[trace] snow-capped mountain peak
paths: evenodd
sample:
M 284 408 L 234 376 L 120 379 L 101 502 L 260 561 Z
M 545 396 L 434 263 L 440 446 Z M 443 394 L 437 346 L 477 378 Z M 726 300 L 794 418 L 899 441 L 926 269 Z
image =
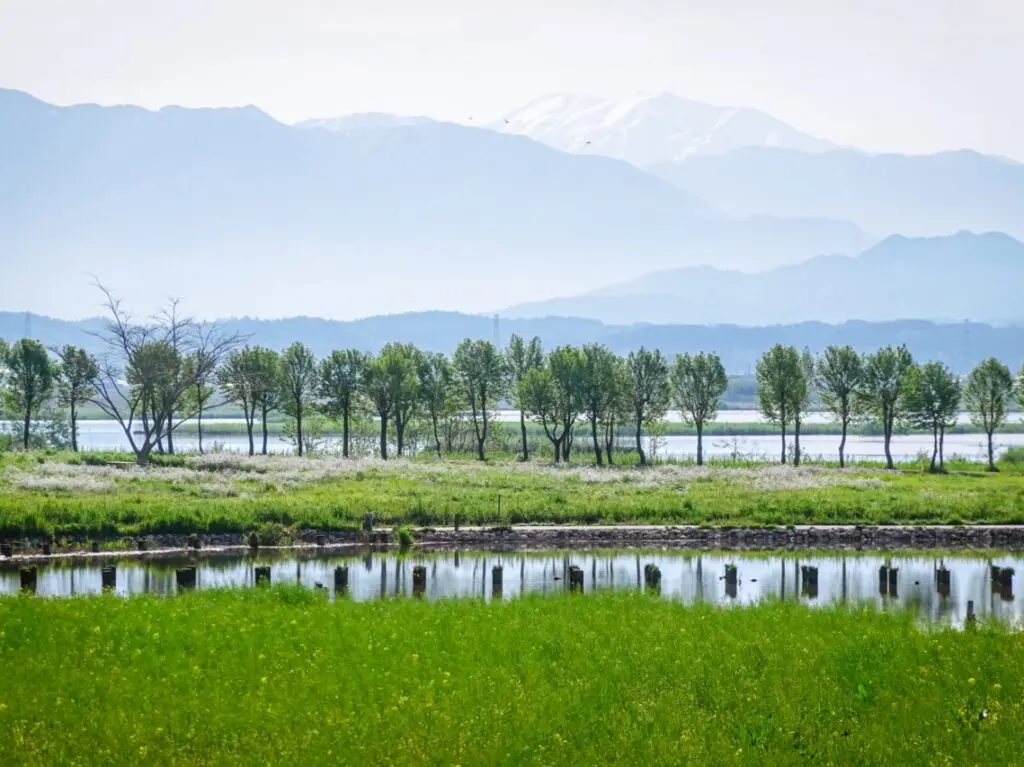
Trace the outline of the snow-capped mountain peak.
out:
M 554 94 L 536 100 L 506 115 L 491 127 L 500 131 L 525 135 L 564 151 L 600 154 L 628 161 L 639 166 L 678 161 L 696 154 L 716 154 L 747 146 L 773 146 L 818 153 L 835 147 L 830 142 L 807 135 L 766 114 L 753 109 L 715 106 L 687 99 L 668 93 L 642 94 L 620 101 L 567 94 Z

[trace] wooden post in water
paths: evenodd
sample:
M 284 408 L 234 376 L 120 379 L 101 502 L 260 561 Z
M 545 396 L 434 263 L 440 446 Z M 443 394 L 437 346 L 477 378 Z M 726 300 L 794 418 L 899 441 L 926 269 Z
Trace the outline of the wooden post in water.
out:
M 998 593 L 1003 601 L 1013 601 L 1013 592 L 1012 588 L 1013 576 L 1015 572 L 1013 568 L 1004 568 L 997 566 L 991 566 L 992 593 Z
M 969 627 L 976 625 L 976 618 L 974 608 L 974 603 L 972 599 L 967 602 L 967 610 L 966 625 Z
M 116 589 L 116 566 L 108 566 L 101 569 L 101 582 L 103 591 Z
M 29 567 L 22 567 L 20 570 L 20 587 L 21 591 L 34 594 L 37 590 L 38 570 L 34 565 Z
M 495 565 L 492 569 L 492 599 L 498 600 L 502 599 L 503 593 L 503 567 L 500 565 Z
M 414 596 L 421 598 L 425 593 L 427 582 L 427 571 L 425 566 L 419 565 L 413 567 L 413 590 Z
M 326 536 L 323 534 L 316 534 L 316 545 L 319 547 L 324 547 L 326 544 Z
M 196 588 L 197 582 L 197 570 L 195 566 L 189 566 L 182 568 L 176 568 L 176 584 L 179 591 L 187 590 Z
M 802 593 L 810 599 L 815 599 L 818 595 L 818 568 L 813 566 L 801 566 L 802 589 Z
M 136 550 L 143 552 L 147 551 L 148 547 L 148 543 L 147 539 L 143 537 L 136 538 Z
M 888 582 L 889 584 L 888 568 L 885 564 L 879 567 L 879 594 L 885 597 L 888 593 Z
M 197 533 L 193 533 L 189 536 L 188 545 L 190 549 L 197 550 L 201 549 L 202 545 L 202 539 Z
M 660 593 L 661 585 L 661 573 L 659 568 L 653 564 L 647 564 L 644 570 L 645 588 L 650 591 Z
M 50 556 L 52 552 L 52 547 L 50 541 L 44 541 L 41 545 L 41 552 L 43 556 Z
M 948 598 L 951 592 L 951 572 L 943 565 L 936 571 L 937 589 L 939 595 L 943 598 Z
M 339 566 L 335 568 L 334 575 L 334 585 L 336 594 L 344 594 L 348 592 L 349 576 L 348 566 Z
M 575 565 L 571 565 L 568 570 L 568 575 L 570 591 L 573 593 L 583 593 L 584 587 L 584 574 L 582 569 Z
M 100 542 L 97 540 L 92 540 L 91 543 L 91 551 L 94 553 L 100 553 Z
M 888 571 L 888 587 L 889 597 L 898 598 L 897 581 L 898 568 L 889 566 Z
M 727 564 L 725 567 L 725 577 L 726 593 L 729 598 L 736 598 L 737 594 L 738 578 L 738 572 L 736 566 L 733 564 Z
M 265 583 L 268 587 L 271 583 L 271 566 L 256 566 L 254 572 L 254 581 L 257 586 Z
M 11 558 L 13 555 L 13 547 L 11 543 L 4 543 L 0 545 L 0 556 L 7 558 Z

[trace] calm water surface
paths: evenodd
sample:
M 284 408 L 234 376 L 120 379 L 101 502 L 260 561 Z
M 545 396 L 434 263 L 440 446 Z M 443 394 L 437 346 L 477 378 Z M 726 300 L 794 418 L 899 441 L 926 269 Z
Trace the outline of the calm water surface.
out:
M 994 586 L 989 573 L 992 565 L 1024 572 L 1024 554 L 939 557 L 894 552 L 772 556 L 733 552 L 683 552 L 659 549 L 622 552 L 586 551 L 535 553 L 485 552 L 400 555 L 382 552 L 320 557 L 213 555 L 191 558 L 109 561 L 117 567 L 117 594 L 176 594 L 176 567 L 197 566 L 197 589 L 253 586 L 256 566 L 269 566 L 274 583 L 295 583 L 312 588 L 321 583 L 334 598 L 334 568 L 347 565 L 350 597 L 358 601 L 413 595 L 413 567 L 425 566 L 427 577 L 423 596 L 429 600 L 461 597 L 512 598 L 527 592 L 556 592 L 568 588 L 568 568 L 574 565 L 583 569 L 585 593 L 598 588 L 643 589 L 645 565 L 654 564 L 660 569 L 662 598 L 727 605 L 750 605 L 769 598 L 803 601 L 813 606 L 842 602 L 909 607 L 927 621 L 958 625 L 964 621 L 968 600 L 973 601 L 978 617 L 1016 623 L 1022 616 L 1022 606 L 1012 586 Z M 56 597 L 100 593 L 102 561 L 83 558 L 39 567 L 37 594 Z M 0 562 L 0 594 L 16 594 L 20 585 L 18 566 Z M 895 588 L 886 577 L 885 588 L 880 588 L 879 567 L 896 568 Z M 949 590 L 941 585 L 937 570 L 943 565 L 949 570 Z M 804 567 L 817 568 L 817 585 L 801 575 Z M 728 564 L 737 566 L 735 586 L 724 578 Z M 495 591 L 493 567 L 502 567 L 500 594 Z

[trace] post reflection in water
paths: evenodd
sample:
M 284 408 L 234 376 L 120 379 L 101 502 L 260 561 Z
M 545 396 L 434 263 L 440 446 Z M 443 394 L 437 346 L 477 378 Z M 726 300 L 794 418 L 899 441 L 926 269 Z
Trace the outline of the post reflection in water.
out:
M 785 556 L 736 552 L 657 550 L 638 551 L 486 552 L 456 551 L 437 553 L 360 552 L 345 556 L 212 555 L 138 560 L 67 559 L 38 565 L 36 593 L 41 596 L 68 596 L 101 593 L 104 566 L 116 564 L 115 594 L 176 594 L 176 568 L 196 566 L 198 589 L 253 587 L 256 566 L 271 568 L 271 583 L 326 584 L 333 599 L 336 567 L 348 567 L 347 592 L 355 601 L 410 596 L 425 577 L 424 597 L 429 600 L 445 598 L 511 599 L 526 593 L 548 593 L 569 589 L 569 569 L 584 577 L 583 592 L 599 589 L 645 589 L 642 574 L 650 564 L 658 569 L 661 597 L 686 603 L 705 602 L 742 606 L 769 599 L 796 600 L 815 606 L 842 603 L 872 603 L 883 609 L 908 606 L 924 619 L 957 625 L 966 618 L 967 601 L 974 601 L 978 617 L 1012 622 L 1022 618 L 1022 604 L 1015 598 L 1014 577 L 1024 563 L 1024 554 L 946 556 L 941 558 L 921 553 L 804 553 Z M 21 586 L 20 564 L 0 560 L 0 594 L 16 594 Z M 518 577 L 503 577 L 518 570 Z

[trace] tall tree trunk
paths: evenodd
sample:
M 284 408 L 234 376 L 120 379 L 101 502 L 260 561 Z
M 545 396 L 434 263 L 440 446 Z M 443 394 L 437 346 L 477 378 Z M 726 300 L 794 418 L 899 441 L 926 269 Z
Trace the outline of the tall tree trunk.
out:
M 437 457 L 440 459 L 442 457 L 441 444 L 438 429 L 438 420 L 435 412 L 432 416 L 432 421 L 433 433 L 435 441 Z
M 78 453 L 77 427 L 77 412 L 75 398 L 72 395 L 70 405 L 70 423 L 71 429 L 72 451 Z
M 304 454 L 303 431 L 302 426 L 302 408 L 298 407 L 296 410 L 296 431 L 298 452 L 298 456 L 302 457 Z
M 781 464 L 785 465 L 787 463 L 786 448 L 786 429 L 785 420 L 780 421 L 781 431 Z
M 939 442 L 938 446 L 939 458 L 939 466 L 941 470 L 944 470 L 944 440 L 945 424 L 940 424 L 939 429 Z
M 883 414 L 883 428 L 884 450 L 886 458 L 886 467 L 890 470 L 894 468 L 890 445 L 893 425 L 892 420 L 887 414 Z
M 31 410 L 30 403 L 26 403 L 23 426 L 23 448 L 26 452 L 29 449 L 31 417 Z
M 602 456 L 602 452 L 598 435 L 597 421 L 596 418 L 591 420 L 592 430 L 592 435 L 593 443 L 596 459 L 596 466 L 603 466 Z
M 795 467 L 799 467 L 801 461 L 800 438 L 800 434 L 801 422 L 799 417 L 797 417 L 794 422 L 794 453 L 793 464 Z
M 204 452 L 203 447 L 202 416 L 202 407 L 200 407 L 197 417 L 198 441 L 198 449 L 201 456 Z
M 264 404 L 261 410 L 262 430 L 262 455 L 267 455 L 268 451 L 268 422 L 267 424 L 268 410 L 266 404 Z
M 702 435 L 703 433 L 703 421 L 696 421 L 697 439 L 697 465 L 702 467 L 703 463 Z
M 635 434 L 636 446 L 640 461 L 641 466 L 646 465 L 646 456 L 642 446 L 642 421 L 638 417 Z
M 400 415 L 396 415 L 395 423 L 396 439 L 396 453 L 400 458 L 404 452 L 404 435 L 405 423 Z
M 382 460 L 387 460 L 388 457 L 387 452 L 387 429 L 388 419 L 386 415 L 381 415 L 380 442 L 380 455 Z
M 347 459 L 350 455 L 349 439 L 350 423 L 350 408 L 347 404 L 343 409 L 343 457 Z
M 839 447 L 839 464 L 840 468 L 845 468 L 845 447 L 847 435 L 848 423 L 845 417 L 842 421 L 841 434 L 841 439 Z
M 993 472 L 997 470 L 994 460 L 993 431 L 987 431 L 987 443 L 988 465 L 988 470 Z
M 253 430 L 254 432 L 255 403 L 250 410 L 249 405 L 245 404 L 246 425 L 249 448 L 249 455 L 253 456 L 255 453 L 254 437 Z
M 614 465 L 613 458 L 614 434 L 614 418 L 613 416 L 607 425 L 605 427 L 605 451 L 609 467 L 610 466 Z
M 933 450 L 930 463 L 930 471 L 935 473 L 936 467 L 936 462 L 938 454 L 938 447 L 939 443 L 938 432 L 938 428 L 937 424 L 933 424 Z
M 174 446 L 172 430 L 173 418 L 174 416 L 173 411 L 169 411 L 166 416 L 166 426 L 167 454 L 170 455 L 174 455 Z
M 522 461 L 528 461 L 528 454 L 527 431 L 525 421 L 525 413 L 520 409 L 521 438 L 522 436 Z

